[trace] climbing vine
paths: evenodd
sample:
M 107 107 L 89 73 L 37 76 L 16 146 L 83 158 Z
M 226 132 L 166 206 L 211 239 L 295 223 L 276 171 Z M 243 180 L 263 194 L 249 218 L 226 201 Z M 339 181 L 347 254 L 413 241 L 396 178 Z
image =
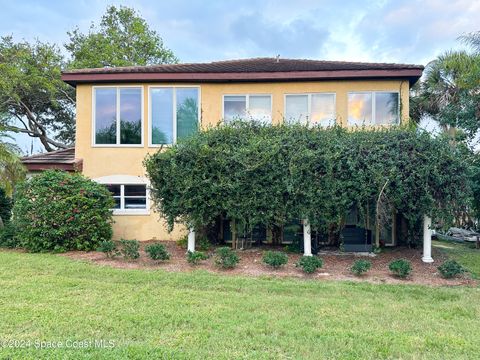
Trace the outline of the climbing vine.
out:
M 374 210 L 380 195 L 408 220 L 414 223 L 424 214 L 432 215 L 437 223 L 447 224 L 452 222 L 455 210 L 465 207 L 469 198 L 467 166 L 464 161 L 464 154 L 460 149 L 451 147 L 442 137 L 432 137 L 429 133 L 404 128 L 347 130 L 339 127 L 326 128 L 311 128 L 300 125 L 267 125 L 240 122 L 232 125 L 221 125 L 201 132 L 167 149 L 147 157 L 144 162 L 152 188 L 151 193 L 156 207 L 172 229 L 175 222 L 197 226 L 211 225 L 219 217 L 227 218 L 249 227 L 259 224 L 270 226 L 282 226 L 292 219 L 308 219 L 314 228 L 326 228 L 332 224 L 340 224 L 347 211 L 354 206 L 365 212 Z

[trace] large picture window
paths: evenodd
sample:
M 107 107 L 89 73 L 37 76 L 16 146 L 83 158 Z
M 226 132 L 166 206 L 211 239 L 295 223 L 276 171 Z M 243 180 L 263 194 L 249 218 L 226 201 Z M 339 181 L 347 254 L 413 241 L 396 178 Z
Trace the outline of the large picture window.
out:
M 348 124 L 352 126 L 375 125 L 392 125 L 399 124 L 399 93 L 395 92 L 353 92 L 348 94 Z
M 272 106 L 271 95 L 224 95 L 223 100 L 223 113 L 224 121 L 227 123 L 237 120 L 255 121 L 268 123 L 272 123 Z
M 142 87 L 94 87 L 94 120 L 95 126 L 94 141 L 94 145 L 142 145 L 142 125 L 143 121 L 142 106 Z
M 107 184 L 107 189 L 111 192 L 113 197 L 115 201 L 114 214 L 116 213 L 129 212 L 133 213 L 138 212 L 145 212 L 147 209 L 147 189 L 146 185 L 142 184 Z
M 287 123 L 296 123 L 316 125 L 325 127 L 334 125 L 336 116 L 335 106 L 335 94 L 329 93 L 312 93 L 310 94 L 294 94 L 285 96 L 285 119 Z
M 179 139 L 185 138 L 198 131 L 199 121 L 199 89 L 195 87 L 150 87 L 150 141 L 152 145 L 173 144 Z

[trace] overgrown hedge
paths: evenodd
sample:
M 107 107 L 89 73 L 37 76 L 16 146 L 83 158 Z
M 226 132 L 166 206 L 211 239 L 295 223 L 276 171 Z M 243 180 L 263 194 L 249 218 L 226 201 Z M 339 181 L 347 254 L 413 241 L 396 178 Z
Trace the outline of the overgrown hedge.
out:
M 110 209 L 114 207 L 114 201 L 109 191 L 104 186 L 86 178 L 79 174 L 71 174 L 59 171 L 47 171 L 33 177 L 17 187 L 13 212 L 13 221 L 16 231 L 16 237 L 22 246 L 31 252 L 50 251 L 83 250 L 95 250 L 101 241 L 109 240 L 112 235 L 112 214 Z
M 465 206 L 469 195 L 468 187 L 467 168 L 460 150 L 451 146 L 442 138 L 435 138 L 426 132 L 400 128 L 349 131 L 339 127 L 324 129 L 293 125 L 272 126 L 248 123 L 237 123 L 230 126 L 223 125 L 202 132 L 168 149 L 149 156 L 144 162 L 152 187 L 151 193 L 157 208 L 173 229 L 174 221 L 197 226 L 212 224 L 219 215 L 249 226 L 261 223 L 267 225 L 284 225 L 289 219 L 308 218 L 313 227 L 320 228 L 339 222 L 353 205 L 357 205 L 361 211 L 372 210 L 383 187 L 385 197 L 391 205 L 413 223 L 424 214 L 430 214 L 436 221 L 451 222 L 454 211 Z

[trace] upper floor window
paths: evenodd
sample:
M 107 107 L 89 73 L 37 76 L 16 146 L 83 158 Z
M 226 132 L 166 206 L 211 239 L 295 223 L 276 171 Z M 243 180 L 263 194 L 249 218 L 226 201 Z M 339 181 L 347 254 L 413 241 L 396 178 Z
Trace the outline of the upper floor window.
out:
M 335 94 L 331 93 L 313 93 L 309 94 L 293 94 L 285 96 L 285 118 L 288 123 L 296 123 L 318 125 L 326 127 L 334 125 L 336 116 Z
M 173 144 L 177 140 L 188 136 L 194 133 L 198 130 L 199 120 L 199 89 L 196 87 L 150 87 L 150 141 L 152 145 Z
M 142 100 L 142 87 L 94 87 L 94 145 L 142 145 L 142 125 L 143 121 Z
M 224 95 L 223 100 L 223 117 L 225 122 L 228 123 L 237 120 L 250 120 L 262 122 L 271 123 L 272 119 L 272 102 L 271 95 Z
M 348 94 L 348 125 L 356 125 L 360 126 L 365 125 L 390 125 L 399 124 L 399 92 L 353 92 Z

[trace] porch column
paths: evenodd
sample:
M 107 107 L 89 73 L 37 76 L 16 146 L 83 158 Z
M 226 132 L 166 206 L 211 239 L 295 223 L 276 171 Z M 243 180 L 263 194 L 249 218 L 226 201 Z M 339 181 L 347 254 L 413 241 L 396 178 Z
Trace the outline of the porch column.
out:
M 190 228 L 188 236 L 188 242 L 187 251 L 191 252 L 195 252 L 195 232 L 193 228 Z
M 431 263 L 435 260 L 431 257 L 431 225 L 432 221 L 430 217 L 426 215 L 424 215 L 423 226 L 423 254 L 422 261 L 426 263 Z
M 311 230 L 310 225 L 307 218 L 303 221 L 303 225 L 304 245 L 304 256 L 312 256 L 311 245 Z

